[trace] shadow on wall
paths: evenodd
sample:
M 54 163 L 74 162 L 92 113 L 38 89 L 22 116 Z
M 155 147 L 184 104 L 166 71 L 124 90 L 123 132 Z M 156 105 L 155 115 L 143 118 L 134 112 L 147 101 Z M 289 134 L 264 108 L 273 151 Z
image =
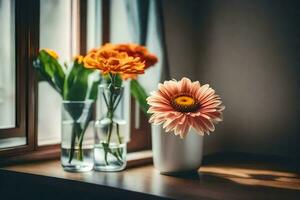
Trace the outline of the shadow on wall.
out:
M 197 73 L 201 81 L 210 83 L 221 95 L 227 108 L 225 112 L 225 122 L 218 127 L 214 137 L 206 137 L 207 145 L 212 147 L 216 139 L 220 137 L 221 141 L 216 141 L 222 145 L 222 151 L 235 151 L 270 154 L 286 155 L 294 157 L 300 157 L 300 127 L 298 126 L 300 117 L 300 102 L 299 98 L 300 80 L 300 17 L 299 13 L 300 1 L 269 0 L 243 1 L 236 0 L 226 1 L 203 1 L 198 7 L 201 11 L 198 16 L 198 60 Z

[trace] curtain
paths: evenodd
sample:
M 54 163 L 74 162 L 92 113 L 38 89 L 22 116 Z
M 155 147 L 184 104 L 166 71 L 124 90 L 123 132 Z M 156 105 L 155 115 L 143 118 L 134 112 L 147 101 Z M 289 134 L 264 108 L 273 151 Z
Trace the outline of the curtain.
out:
M 148 69 L 145 74 L 139 76 L 138 80 L 148 93 L 156 89 L 158 83 L 165 80 L 170 78 L 169 66 L 168 61 L 166 45 L 165 43 L 164 26 L 163 18 L 162 1 L 158 0 L 151 1 L 147 0 L 126 0 L 126 8 L 128 20 L 129 29 L 135 43 L 137 43 L 146 46 L 149 50 L 157 55 L 159 59 L 159 61 L 155 66 Z M 137 103 L 135 109 L 135 128 L 139 128 L 140 121 L 140 110 Z
M 127 15 L 129 23 L 129 28 L 133 36 L 134 42 L 143 45 L 147 46 L 149 50 L 157 55 L 160 61 L 155 65 L 157 66 L 152 67 L 143 75 L 139 76 L 139 81 L 145 88 L 148 93 L 156 88 L 158 83 L 165 80 L 170 78 L 170 74 L 166 44 L 164 29 L 164 21 L 162 5 L 162 1 L 160 0 L 148 1 L 150 0 L 126 0 Z

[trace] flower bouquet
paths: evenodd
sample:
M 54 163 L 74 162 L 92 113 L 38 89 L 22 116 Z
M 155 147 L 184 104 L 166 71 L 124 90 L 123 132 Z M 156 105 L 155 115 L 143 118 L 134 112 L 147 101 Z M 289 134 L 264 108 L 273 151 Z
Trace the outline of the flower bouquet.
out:
M 100 81 L 100 75 L 93 73 L 93 70 L 86 69 L 82 64 L 83 56 L 77 56 L 72 64 L 69 68 L 67 64 L 61 65 L 58 60 L 58 55 L 55 51 L 48 49 L 42 49 L 39 53 L 36 60 L 34 62 L 34 66 L 37 71 L 41 81 L 47 81 L 61 96 L 63 100 L 62 115 L 62 155 L 61 159 L 64 169 L 70 171 L 87 171 L 93 168 L 92 158 L 88 152 L 92 151 L 92 148 L 87 149 L 83 148 L 83 142 L 85 133 L 91 119 L 92 107 L 93 100 L 95 100 L 97 96 L 97 88 Z
M 93 160 L 95 160 L 95 169 L 107 171 L 113 171 L 120 170 L 126 166 L 126 147 L 124 150 L 124 132 L 122 128 L 124 124 L 118 114 L 123 97 L 123 81 L 130 79 L 130 90 L 132 95 L 138 102 L 142 110 L 146 113 L 148 109 L 148 105 L 146 101 L 147 95 L 143 88 L 136 79 L 138 74 L 143 74 L 145 70 L 157 62 L 157 57 L 149 52 L 145 47 L 134 44 L 107 44 L 101 47 L 93 49 L 88 52 L 86 56 L 79 56 L 75 57 L 72 67 L 68 67 L 67 64 L 61 65 L 58 61 L 58 56 L 56 52 L 50 49 L 44 49 L 40 51 L 37 58 L 34 62 L 34 66 L 39 73 L 40 79 L 48 82 L 62 97 L 63 101 L 62 120 L 62 164 L 65 170 L 72 171 L 87 171 L 91 169 Z M 92 107 L 92 102 L 97 98 L 98 90 L 100 99 L 105 108 L 101 108 L 102 114 L 100 121 L 96 121 L 96 128 L 98 123 L 101 127 L 100 131 L 101 137 L 99 141 L 102 152 L 100 157 L 95 149 L 95 159 L 91 159 L 91 152 L 82 148 L 85 133 L 91 119 Z M 86 159 L 90 163 L 83 163 Z M 99 145 L 95 144 L 96 150 Z M 101 76 L 99 72 L 94 72 L 100 70 Z
M 136 79 L 137 75 L 144 73 L 145 69 L 153 65 L 157 62 L 157 57 L 150 53 L 145 47 L 133 44 L 119 44 L 115 45 L 111 44 L 107 44 L 101 47 L 96 48 L 87 53 L 83 60 L 85 67 L 89 69 L 96 69 L 100 71 L 103 78 L 102 83 L 99 87 L 100 108 L 99 106 L 100 114 L 99 118 L 95 124 L 96 141 L 94 153 L 94 158 L 95 164 L 94 169 L 101 171 L 118 171 L 124 169 L 126 165 L 126 142 L 124 138 L 125 134 L 125 130 L 123 128 L 126 123 L 122 116 L 122 108 L 127 105 L 121 105 L 124 103 L 123 98 L 123 80 L 131 79 L 131 93 L 137 100 L 142 110 L 146 112 L 148 109 L 148 105 L 146 101 L 147 95 Z

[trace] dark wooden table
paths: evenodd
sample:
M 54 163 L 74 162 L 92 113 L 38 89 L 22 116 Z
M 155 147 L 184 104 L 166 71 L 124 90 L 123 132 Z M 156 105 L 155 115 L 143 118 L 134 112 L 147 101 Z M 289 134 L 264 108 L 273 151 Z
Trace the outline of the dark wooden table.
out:
M 167 176 L 159 174 L 151 165 L 127 169 L 121 172 L 111 173 L 94 172 L 80 173 L 70 173 L 63 171 L 58 160 L 35 163 L 18 165 L 6 167 L 0 170 L 0 198 L 7 195 L 5 199 L 39 199 L 100 199 L 185 199 L 189 200 L 200 199 L 230 200 L 241 199 L 300 199 L 300 177 L 298 167 L 290 164 L 281 162 L 273 163 L 267 162 L 263 160 L 257 161 L 214 162 L 205 164 L 200 168 L 199 173 L 189 174 L 183 174 L 176 176 Z

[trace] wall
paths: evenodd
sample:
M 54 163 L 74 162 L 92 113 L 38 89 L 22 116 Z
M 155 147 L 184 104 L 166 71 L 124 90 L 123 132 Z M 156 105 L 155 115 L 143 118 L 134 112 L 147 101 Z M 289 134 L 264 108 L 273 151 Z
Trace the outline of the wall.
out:
M 186 75 L 203 83 L 209 83 L 223 98 L 226 109 L 223 123 L 218 126 L 214 134 L 205 138 L 205 149 L 206 153 L 225 151 L 232 152 L 244 152 L 283 155 L 300 158 L 300 129 L 298 125 L 300 114 L 299 88 L 300 84 L 300 16 L 296 13 L 300 8 L 300 4 L 295 1 L 288 1 L 258 0 L 254 1 L 246 0 L 184 1 L 180 0 L 175 3 L 165 3 L 166 26 L 168 41 L 168 48 L 170 56 L 173 76 Z
M 196 69 L 197 62 L 196 55 L 197 47 L 195 38 L 196 36 L 196 29 L 194 17 L 195 15 L 194 10 L 196 1 L 175 0 L 164 0 L 163 2 L 165 26 L 166 38 L 167 43 L 168 57 L 171 68 L 170 69 L 172 78 L 179 79 L 184 76 L 189 77 L 195 79 L 197 78 Z

